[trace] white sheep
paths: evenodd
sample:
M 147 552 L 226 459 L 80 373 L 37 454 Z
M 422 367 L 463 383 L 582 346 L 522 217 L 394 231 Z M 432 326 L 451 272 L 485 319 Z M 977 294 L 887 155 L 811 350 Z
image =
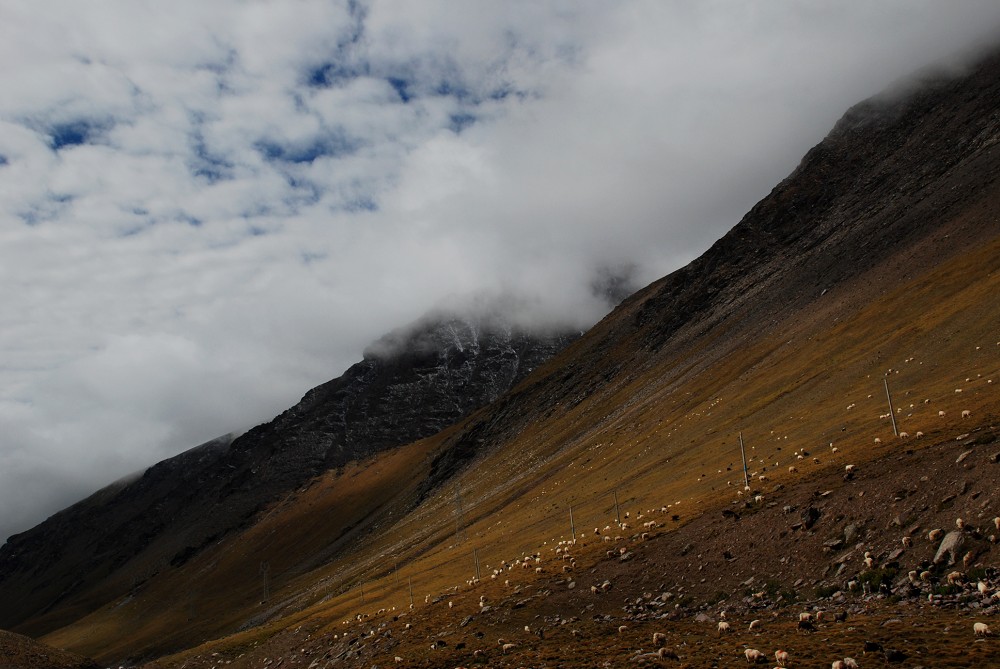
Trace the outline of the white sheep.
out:
M 799 615 L 799 621 L 801 622 L 805 622 L 810 620 L 811 618 L 811 614 L 807 612 L 801 612 Z
M 855 659 L 848 657 L 844 657 L 843 661 L 845 669 L 858 669 L 858 664 Z
M 954 585 L 960 583 L 963 577 L 962 573 L 958 571 L 953 571 L 946 576 L 948 585 Z
M 796 467 L 794 466 L 789 466 L 788 468 L 788 472 L 791 473 L 797 473 L 798 471 Z
M 899 438 L 904 439 L 909 437 L 909 435 L 907 432 L 903 431 L 899 433 Z
M 960 413 L 962 418 L 967 418 L 971 416 L 971 411 L 969 410 L 964 410 Z
M 974 633 L 976 637 L 986 637 L 992 635 L 992 631 L 986 623 L 976 622 L 974 625 Z
M 929 532 L 927 536 L 929 541 L 933 542 L 937 541 L 943 537 L 944 533 L 942 529 L 934 529 Z
M 654 646 L 660 647 L 666 644 L 667 638 L 666 634 L 661 632 L 655 632 L 652 638 L 652 642 Z
M 908 548 L 912 547 L 913 543 L 912 538 L 908 536 L 904 536 L 901 540 L 902 545 L 904 548 Z
M 717 627 L 719 637 L 720 636 L 730 632 L 730 627 L 729 623 L 724 621 L 720 621 Z
M 880 438 L 876 437 L 874 440 L 874 444 L 876 445 L 880 445 L 882 442 Z
M 960 517 L 955 520 L 956 527 L 960 530 L 963 530 L 965 527 L 965 521 Z
M 789 655 L 787 651 L 781 650 L 780 649 L 775 651 L 775 655 L 776 661 L 779 666 L 784 667 L 788 659 Z
M 748 631 L 760 630 L 761 624 L 761 620 L 757 619 L 751 621 L 749 625 Z
M 843 661 L 841 660 L 837 660 L 832 663 L 831 668 L 832 669 L 845 669 L 845 665 Z
M 625 625 L 620 625 L 618 628 L 618 634 L 622 634 L 627 631 L 628 627 Z
M 757 662 L 761 659 L 766 657 L 760 650 L 749 648 L 745 650 L 745 656 L 748 663 L 752 664 Z
M 916 584 L 918 581 L 918 573 L 915 569 L 908 572 L 908 579 L 911 584 Z
M 989 588 L 986 583 L 980 580 L 977 584 L 977 588 L 978 592 L 982 595 L 987 595 Z
M 845 466 L 845 472 L 849 473 L 853 473 L 856 468 L 857 467 L 853 464 L 849 464 Z
M 924 437 L 924 433 L 921 431 L 917 431 L 915 435 L 915 438 L 919 438 L 917 439 Z
M 518 646 L 514 643 L 505 643 L 501 646 L 503 654 L 507 654 L 508 652 L 509 651 L 514 649 Z

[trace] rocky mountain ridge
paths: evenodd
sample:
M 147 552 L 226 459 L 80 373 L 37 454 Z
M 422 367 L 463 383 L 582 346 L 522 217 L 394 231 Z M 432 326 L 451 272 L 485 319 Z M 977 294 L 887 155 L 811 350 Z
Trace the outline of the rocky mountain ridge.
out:
M 122 581 L 117 590 L 133 588 L 164 569 L 184 564 L 205 547 L 252 522 L 257 513 L 322 472 L 435 433 L 502 394 L 579 335 L 577 331 L 563 330 L 535 335 L 495 315 L 465 315 L 439 311 L 383 337 L 366 351 L 365 357 L 338 378 L 310 390 L 297 405 L 239 437 L 225 436 L 152 466 L 134 481 L 109 487 L 55 515 L 32 530 L 10 538 L 0 550 L 0 627 L 13 627 L 82 595 L 81 607 L 92 606 L 84 591 L 109 576 Z

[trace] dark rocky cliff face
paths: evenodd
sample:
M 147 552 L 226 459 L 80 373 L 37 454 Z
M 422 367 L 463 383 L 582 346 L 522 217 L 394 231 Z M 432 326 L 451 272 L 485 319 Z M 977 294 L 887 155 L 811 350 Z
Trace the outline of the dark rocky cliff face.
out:
M 340 377 L 309 391 L 297 405 L 236 439 L 221 438 L 150 467 L 136 480 L 111 486 L 53 516 L 34 529 L 10 538 L 0 551 L 0 627 L 12 627 L 82 593 L 143 553 L 144 570 L 121 579 L 127 583 L 152 576 L 156 571 L 183 564 L 204 547 L 231 532 L 248 525 L 259 510 L 324 471 L 368 455 L 430 436 L 506 392 L 534 369 L 580 335 L 575 330 L 536 335 L 511 326 L 496 316 L 468 318 L 438 313 L 376 341 L 360 361 Z

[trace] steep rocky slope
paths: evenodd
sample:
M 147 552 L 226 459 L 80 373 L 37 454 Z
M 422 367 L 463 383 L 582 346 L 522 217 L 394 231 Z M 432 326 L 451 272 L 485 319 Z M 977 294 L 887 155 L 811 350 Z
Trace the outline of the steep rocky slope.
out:
M 92 661 L 64 651 L 50 647 L 23 636 L 0 630 L 0 669 L 97 669 L 98 665 Z
M 143 588 L 49 634 L 45 640 L 108 660 L 189 648 L 160 666 L 213 666 L 221 656 L 236 666 L 355 666 L 389 663 L 396 651 L 416 667 L 475 662 L 471 644 L 489 642 L 485 661 L 497 666 L 558 665 L 578 637 L 568 634 L 578 623 L 592 650 L 576 666 L 592 666 L 593 656 L 622 664 L 621 650 L 640 642 L 617 629 L 623 607 L 655 586 L 691 588 L 691 599 L 676 610 L 683 619 L 722 594 L 728 602 L 750 577 L 774 590 L 814 588 L 859 573 L 858 556 L 869 550 L 880 560 L 915 567 L 927 558 L 924 544 L 902 559 L 888 556 L 903 530 L 945 520 L 951 509 L 974 515 L 977 527 L 999 513 L 994 465 L 979 451 L 967 461 L 977 475 L 940 471 L 958 458 L 948 447 L 991 443 L 1000 412 L 1000 276 L 995 259 L 1000 256 L 1000 56 L 992 55 L 958 76 L 934 75 L 856 106 L 787 178 L 698 260 L 634 295 L 590 331 L 490 404 L 434 436 L 325 473 L 265 509 L 244 532 L 232 533 L 152 578 Z M 542 574 L 530 568 L 475 587 L 471 576 L 538 552 Z M 609 607 L 599 610 L 588 588 L 613 565 L 625 585 Z M 574 568 L 545 564 L 573 529 L 589 539 Z M 275 587 L 267 603 L 246 583 L 264 558 L 270 563 Z M 526 652 L 504 659 L 495 642 L 546 623 L 546 638 L 515 637 Z M 423 626 L 413 635 L 379 609 L 407 610 L 411 595 Z M 655 541 L 645 542 L 636 528 L 615 525 L 656 508 Z M 821 543 L 844 535 L 849 516 L 863 529 L 855 544 L 826 554 Z M 757 501 L 742 496 L 740 434 L 745 436 Z M 995 569 L 996 547 L 978 538 L 970 569 Z M 697 667 L 740 655 L 701 639 Z M 897 437 L 886 415 L 885 384 L 896 394 L 896 425 L 914 438 Z M 766 609 L 784 634 L 795 628 L 777 609 Z M 954 625 L 959 614 L 927 614 L 936 626 Z M 847 570 L 836 575 L 829 558 L 853 556 Z M 881 616 L 862 599 L 851 603 L 875 622 Z M 812 505 L 822 515 L 810 528 L 800 515 Z M 313 448 L 304 456 L 327 467 L 326 450 Z M 846 463 L 860 467 L 856 481 L 842 481 Z M 480 617 L 479 594 L 499 607 Z M 330 536 L 345 543 L 337 554 L 326 553 Z M 809 656 L 821 660 L 819 642 L 808 642 Z M 454 598 L 462 618 L 439 604 Z M 199 642 L 227 633 L 233 636 L 195 648 Z M 192 608 L 161 607 L 180 598 Z M 871 497 L 881 484 L 900 488 Z M 862 491 L 875 505 L 854 502 Z M 924 467 L 928 481 L 911 480 Z M 980 662 L 988 651 L 966 654 Z
M 237 439 L 220 438 L 151 467 L 133 481 L 111 486 L 59 513 L 31 531 L 10 538 L 0 551 L 0 625 L 11 627 L 33 620 L 18 628 L 38 632 L 73 619 L 106 599 L 131 591 L 162 570 L 181 566 L 197 553 L 234 530 L 247 527 L 258 512 L 321 473 L 375 453 L 434 434 L 480 406 L 495 399 L 578 335 L 564 330 L 536 336 L 510 324 L 500 315 L 486 311 L 466 318 L 448 311 L 432 314 L 377 341 L 360 361 L 339 377 L 308 392 L 298 404 L 266 424 L 256 427 Z M 108 578 L 114 580 L 109 589 L 100 589 Z

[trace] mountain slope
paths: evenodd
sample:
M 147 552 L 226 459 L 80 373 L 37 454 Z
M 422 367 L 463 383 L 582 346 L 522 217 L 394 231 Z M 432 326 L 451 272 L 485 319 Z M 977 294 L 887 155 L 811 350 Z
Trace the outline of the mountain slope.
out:
M 45 637 L 49 641 L 107 660 L 189 647 L 218 634 L 247 630 L 216 645 L 233 650 L 234 667 L 255 645 L 294 637 L 299 624 L 327 643 L 347 619 L 393 606 L 407 608 L 411 586 L 416 602 L 462 593 L 478 558 L 484 571 L 570 538 L 571 520 L 580 535 L 613 525 L 619 515 L 664 508 L 658 531 L 669 531 L 743 501 L 738 439 L 744 435 L 750 465 L 757 490 L 779 499 L 784 488 L 832 478 L 834 470 L 954 441 L 957 435 L 994 424 L 1000 413 L 998 353 L 1000 225 L 1000 148 L 1000 57 L 993 54 L 959 77 L 937 76 L 857 105 L 735 228 L 695 262 L 633 295 L 598 325 L 489 405 L 432 437 L 318 477 L 253 519 L 253 524 L 152 578 L 136 596 L 102 607 Z M 886 414 L 885 382 L 895 394 L 900 429 L 925 434 L 921 441 L 896 439 Z M 198 609 L 181 612 L 161 604 L 194 585 L 213 589 L 196 599 Z M 505 636 L 521 629 L 533 605 L 521 603 L 495 622 Z M 271 602 L 258 603 L 260 561 L 268 560 L 274 581 Z M 998 513 L 998 499 L 981 495 L 961 502 L 979 514 Z M 214 644 L 168 660 L 177 667 L 193 658 L 207 661 Z M 777 565 L 760 563 L 753 568 L 782 585 Z M 574 615 L 587 618 L 585 592 L 573 598 Z M 343 538 L 342 551 L 324 554 L 330 537 Z M 568 581 L 549 577 L 545 587 L 568 586 Z M 725 563 L 700 578 L 721 578 Z M 441 619 L 457 635 L 458 620 Z M 593 560 L 604 552 L 591 544 Z
M 296 406 L 235 440 L 226 436 L 151 467 L 136 480 L 108 488 L 55 515 L 31 531 L 12 537 L 0 550 L 0 624 L 35 633 L 65 624 L 111 598 L 129 593 L 160 571 L 180 566 L 230 532 L 251 525 L 255 515 L 325 471 L 435 433 L 498 396 L 578 335 L 564 330 L 535 336 L 509 324 L 503 317 L 486 311 L 470 318 L 447 312 L 435 313 L 376 342 L 361 361 L 339 377 L 308 392 Z

